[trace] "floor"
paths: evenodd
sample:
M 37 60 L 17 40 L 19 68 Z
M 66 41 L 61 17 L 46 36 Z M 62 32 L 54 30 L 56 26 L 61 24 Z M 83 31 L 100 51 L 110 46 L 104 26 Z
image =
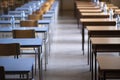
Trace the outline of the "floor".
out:
M 90 80 L 90 76 L 89 67 L 87 64 L 87 54 L 83 55 L 81 49 L 81 38 L 80 29 L 78 29 L 76 24 L 76 20 L 73 15 L 73 12 L 69 11 L 65 11 L 58 17 L 58 21 L 54 24 L 53 29 L 54 29 L 53 36 L 53 40 L 51 52 L 49 58 L 49 62 L 47 66 L 47 71 L 45 71 L 44 76 L 44 80 Z
M 53 39 L 51 52 L 49 57 L 49 61 L 47 67 L 47 71 L 44 71 L 44 79 L 42 80 L 91 80 L 91 74 L 89 70 L 89 65 L 87 63 L 87 31 L 85 31 L 85 55 L 83 55 L 81 45 L 81 41 L 82 37 L 81 36 L 81 32 L 80 28 L 77 27 L 76 19 L 75 18 L 72 11 L 64 11 L 63 13 L 58 16 L 58 20 L 52 25 L 53 27 L 54 32 L 53 33 Z M 111 54 L 102 53 L 98 55 L 117 56 L 119 55 L 115 53 L 116 54 L 111 53 Z M 112 80 L 116 80 L 114 79 L 109 79 Z M 118 78 L 117 80 L 119 80 Z

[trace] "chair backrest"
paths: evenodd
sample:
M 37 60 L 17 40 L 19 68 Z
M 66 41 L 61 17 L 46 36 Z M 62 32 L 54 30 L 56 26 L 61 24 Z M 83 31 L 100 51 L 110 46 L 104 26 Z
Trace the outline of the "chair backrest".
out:
M 20 21 L 20 27 L 38 27 L 38 21 L 36 20 L 24 20 Z
M 12 31 L 13 37 L 14 38 L 35 38 L 35 30 L 31 29 L 29 30 L 14 30 Z
M 50 6 L 51 5 L 46 5 L 48 4 L 44 5 L 39 9 L 43 12 L 44 15 L 48 10 L 49 12 Z
M 41 16 L 41 20 L 42 18 L 42 17 L 44 13 L 45 12 L 41 9 L 40 9 L 36 11 L 32 14 L 36 14 Z
M 28 15 L 28 20 L 41 20 L 42 19 L 42 15 L 36 14 L 31 14 L 33 15 Z
M 20 55 L 20 47 L 19 43 L 6 43 L 4 44 L 0 44 L 0 56 L 16 56 Z
M 3 66 L 0 66 L 0 80 L 5 80 L 5 71 Z

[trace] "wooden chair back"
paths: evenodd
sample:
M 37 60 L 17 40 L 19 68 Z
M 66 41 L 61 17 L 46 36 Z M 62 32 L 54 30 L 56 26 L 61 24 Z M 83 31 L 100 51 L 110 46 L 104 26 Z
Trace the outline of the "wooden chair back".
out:
M 41 20 L 42 19 L 42 15 L 36 14 L 31 14 L 33 15 L 28 15 L 28 19 L 31 20 Z
M 20 27 L 38 27 L 38 21 L 36 20 L 24 20 L 20 21 Z
M 20 47 L 19 43 L 7 43 L 5 44 L 0 44 L 0 56 L 16 56 L 20 55 Z
M 35 30 L 31 29 L 29 30 L 14 30 L 12 31 L 13 37 L 14 38 L 35 38 Z

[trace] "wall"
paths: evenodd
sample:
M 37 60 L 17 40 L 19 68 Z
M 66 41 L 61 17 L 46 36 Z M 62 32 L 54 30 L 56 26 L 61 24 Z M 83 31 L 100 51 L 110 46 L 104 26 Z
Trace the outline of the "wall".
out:
M 120 8 L 120 0 L 111 0 L 111 4 L 112 3 Z
M 73 8 L 73 0 L 60 0 L 60 10 L 72 10 Z
M 60 4 L 60 10 L 73 10 L 74 6 L 74 1 L 76 0 L 59 0 Z M 92 1 L 90 0 L 78 0 L 81 1 Z

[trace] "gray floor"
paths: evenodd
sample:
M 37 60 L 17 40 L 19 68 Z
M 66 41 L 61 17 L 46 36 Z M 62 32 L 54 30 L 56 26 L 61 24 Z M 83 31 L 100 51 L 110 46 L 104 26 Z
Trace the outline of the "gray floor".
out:
M 90 80 L 90 76 L 89 67 L 87 64 L 87 57 L 85 53 L 84 57 L 81 50 L 81 38 L 80 29 L 78 29 L 76 24 L 76 20 L 73 16 L 73 13 L 68 11 L 67 10 L 65 14 L 64 12 L 61 16 L 58 17 L 58 22 L 55 22 L 57 23 L 53 25 L 54 30 L 53 35 L 53 42 L 50 56 L 49 57 L 49 62 L 47 68 L 47 70 L 44 75 L 44 80 Z

